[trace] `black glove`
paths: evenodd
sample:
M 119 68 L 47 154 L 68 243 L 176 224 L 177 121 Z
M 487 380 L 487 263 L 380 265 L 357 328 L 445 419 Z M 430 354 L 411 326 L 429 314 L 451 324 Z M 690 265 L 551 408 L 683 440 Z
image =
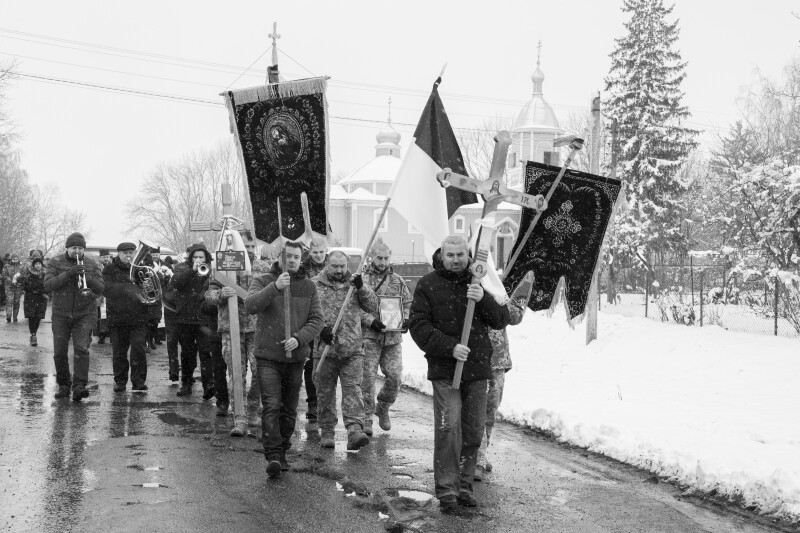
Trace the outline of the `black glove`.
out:
M 370 328 L 375 331 L 379 333 L 382 333 L 386 328 L 385 324 L 383 324 L 380 320 L 376 319 L 374 319 L 370 325 Z
M 351 282 L 356 289 L 361 289 L 363 286 L 363 280 L 361 274 L 357 274 L 352 277 L 352 281 Z
M 409 321 L 410 320 L 406 319 L 403 321 L 402 328 L 402 332 L 404 333 L 408 331 L 409 329 Z
M 72 266 L 68 272 L 69 276 L 73 277 L 77 277 L 79 276 L 85 272 L 85 265 L 81 265 L 75 264 L 77 265 Z
M 327 344 L 332 346 L 335 342 L 335 337 L 333 333 L 332 326 L 325 326 L 320 334 L 320 338 Z

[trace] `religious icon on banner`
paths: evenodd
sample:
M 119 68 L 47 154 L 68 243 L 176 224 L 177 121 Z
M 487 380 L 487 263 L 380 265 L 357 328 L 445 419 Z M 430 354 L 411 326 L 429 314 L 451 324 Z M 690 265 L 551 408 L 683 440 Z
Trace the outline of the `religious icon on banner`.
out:
M 385 331 L 401 331 L 404 322 L 402 303 L 401 297 L 387 296 L 380 296 L 380 320 L 386 327 Z

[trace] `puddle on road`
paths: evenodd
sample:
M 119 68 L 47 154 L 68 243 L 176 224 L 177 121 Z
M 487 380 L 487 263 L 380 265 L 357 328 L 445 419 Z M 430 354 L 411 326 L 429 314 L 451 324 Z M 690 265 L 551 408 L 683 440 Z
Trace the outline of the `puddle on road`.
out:
M 152 413 L 156 414 L 163 423 L 173 426 L 185 427 L 187 432 L 205 434 L 212 433 L 212 428 L 209 428 L 206 422 L 191 418 L 187 418 L 172 411 L 158 410 L 153 410 Z
M 427 502 L 433 498 L 433 495 L 422 491 L 412 490 L 397 490 L 398 497 L 403 497 L 412 499 L 421 503 Z
M 400 479 L 407 480 L 413 479 L 413 476 L 408 474 L 396 473 L 393 474 L 393 477 Z

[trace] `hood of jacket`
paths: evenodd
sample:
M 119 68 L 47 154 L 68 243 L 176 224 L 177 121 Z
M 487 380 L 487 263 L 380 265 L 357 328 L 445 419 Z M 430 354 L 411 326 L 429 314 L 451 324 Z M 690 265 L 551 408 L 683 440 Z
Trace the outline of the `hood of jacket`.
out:
M 269 273 L 275 276 L 276 278 L 282 274 L 283 270 L 281 266 L 279 261 L 275 261 L 270 268 Z M 297 272 L 292 275 L 292 279 L 299 280 L 306 279 L 307 275 L 306 270 L 302 263 L 299 267 Z
M 185 264 L 193 266 L 192 257 L 195 251 L 203 251 L 205 255 L 206 261 L 210 268 L 212 261 L 212 256 L 203 243 L 191 245 L 187 251 L 187 258 Z
M 390 264 L 383 272 L 377 270 L 374 266 L 375 265 L 371 263 L 365 268 L 364 273 L 367 274 L 380 277 L 383 276 L 391 276 L 393 273 L 393 268 Z
M 337 281 L 331 280 L 326 269 L 313 279 L 325 285 L 330 287 L 334 287 L 338 283 L 345 284 L 345 285 L 349 284 L 352 279 L 352 274 L 348 271 L 346 271 L 345 278 L 341 282 Z
M 9 263 L 19 263 L 19 255 L 15 253 L 12 253 L 9 259 Z

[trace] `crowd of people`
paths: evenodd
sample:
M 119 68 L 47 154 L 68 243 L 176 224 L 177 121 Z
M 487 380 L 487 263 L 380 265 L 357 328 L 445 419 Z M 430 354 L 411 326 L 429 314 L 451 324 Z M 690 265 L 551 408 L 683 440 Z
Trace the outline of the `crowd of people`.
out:
M 157 249 L 151 249 L 138 266 L 148 266 L 162 288 L 159 299 L 146 297 L 154 287 L 130 274 L 137 246 L 130 242 L 119 243 L 114 259 L 104 256 L 99 262 L 85 254 L 86 241 L 79 232 L 66 239 L 65 250 L 46 261 L 34 250 L 23 265 L 17 254 L 7 254 L 2 270 L 7 323 L 17 322 L 20 298 L 24 293 L 24 315 L 29 321 L 32 347 L 37 345 L 36 333 L 50 301 L 58 399 L 71 397 L 76 403 L 88 397 L 89 351 L 92 333 L 112 342 L 113 391 L 147 392 L 147 355 L 161 340 L 158 329 L 163 314 L 170 380 L 181 384 L 176 394 L 182 397 L 192 395 L 198 359 L 204 400 L 216 399 L 216 415 L 228 417 L 233 406 L 233 437 L 245 436 L 249 427 L 260 427 L 267 474 L 272 479 L 289 469 L 287 451 L 291 448 L 301 390 L 305 383 L 308 430 L 320 430 L 320 446 L 335 449 L 339 411 L 344 425 L 347 450 L 357 450 L 369 444 L 375 416 L 381 431 L 391 431 L 390 407 L 396 402 L 401 382 L 403 334 L 408 332 L 428 361 L 428 379 L 433 383 L 435 492 L 443 510 L 476 506 L 472 485 L 492 469 L 486 452 L 504 386 L 504 375 L 511 367 L 506 327 L 521 322 L 530 294 L 530 287 L 519 287 L 512 297 L 488 294 L 480 283 L 473 283 L 468 242 L 460 235 L 448 236 L 432 259 L 433 271 L 419 279 L 413 298 L 404 279 L 392 270 L 390 246 L 380 240 L 372 248 L 370 261 L 361 272 L 350 272 L 345 252 L 330 250 L 321 237 L 309 245 L 285 241 L 280 260 L 270 264 L 255 256 L 255 241 L 247 230 L 240 232 L 252 268 L 231 278 L 213 277 L 211 254 L 201 242 L 187 247 L 185 260 L 161 259 Z M 469 300 L 476 302 L 468 344 L 460 344 L 462 325 Z M 234 383 L 241 383 L 246 404 L 239 409 L 231 399 Z M 451 388 L 457 363 L 464 363 L 460 388 Z M 234 355 L 240 352 L 241 381 L 233 379 Z M 233 345 L 232 324 L 238 324 L 239 350 Z M 74 362 L 70 371 L 67 345 L 73 340 Z M 375 390 L 379 367 L 385 379 L 379 392 Z M 336 406 L 337 386 L 342 389 L 341 406 Z M 98 310 L 104 298 L 105 315 Z

